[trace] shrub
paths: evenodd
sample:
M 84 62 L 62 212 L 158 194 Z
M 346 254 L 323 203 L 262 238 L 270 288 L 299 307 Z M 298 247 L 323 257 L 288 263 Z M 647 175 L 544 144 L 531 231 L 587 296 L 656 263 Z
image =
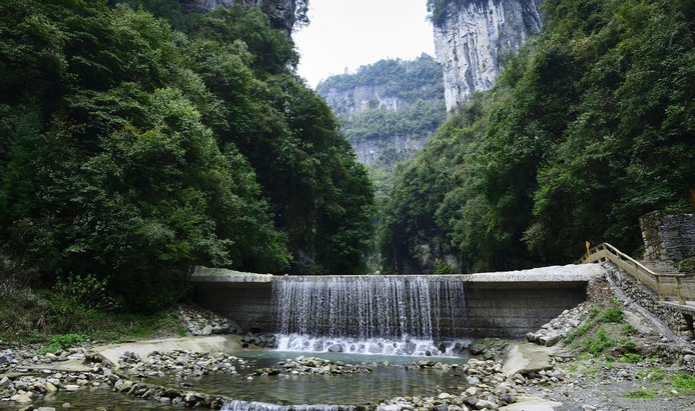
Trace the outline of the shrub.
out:
M 41 355 L 45 355 L 47 353 L 56 353 L 57 351 L 69 348 L 84 341 L 88 337 L 81 334 L 65 334 L 61 335 L 59 334 L 51 337 L 52 342 L 49 346 L 38 349 L 37 353 Z
M 617 299 L 613 298 L 610 306 L 605 309 L 598 315 L 597 320 L 600 322 L 610 323 L 608 322 L 616 323 L 620 323 L 623 319 L 623 312 L 620 303 Z
M 636 335 L 638 332 L 637 328 L 636 328 L 630 324 L 624 324 L 621 331 L 623 335 L 632 336 L 632 335 Z
M 66 332 L 90 330 L 94 324 L 94 318 L 101 313 L 117 309 L 118 303 L 106 293 L 107 280 L 100 280 L 95 276 L 91 274 L 83 276 L 70 274 L 66 280 L 59 279 L 51 290 L 45 294 L 47 302 L 47 310 L 50 316 L 54 318 L 56 324 L 60 324 L 59 331 Z
M 620 357 L 621 361 L 625 363 L 637 363 L 641 362 L 644 358 L 640 355 L 635 353 L 626 353 Z
M 586 350 L 597 356 L 607 349 L 612 347 L 616 342 L 614 339 L 610 338 L 606 332 L 604 328 L 599 328 L 596 332 L 596 334 L 593 339 L 590 339 L 584 342 Z

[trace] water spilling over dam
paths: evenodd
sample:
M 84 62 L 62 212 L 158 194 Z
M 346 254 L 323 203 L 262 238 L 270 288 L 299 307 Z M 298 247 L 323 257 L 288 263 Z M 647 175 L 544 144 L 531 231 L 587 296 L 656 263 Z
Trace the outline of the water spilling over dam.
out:
M 323 277 L 282 277 L 273 283 L 273 302 L 278 321 L 278 331 L 283 334 L 299 333 L 313 336 L 336 337 L 356 337 L 361 339 L 382 338 L 399 338 L 405 336 L 427 338 L 456 337 L 456 331 L 465 325 L 465 283 L 458 278 L 449 278 L 442 276 L 327 276 Z
M 434 344 L 443 340 L 449 341 L 465 336 L 456 334 L 466 326 L 466 284 L 460 277 L 438 276 L 334 276 L 292 277 L 279 277 L 273 284 L 272 297 L 273 309 L 276 314 L 279 349 L 295 351 L 326 351 L 402 355 L 440 355 L 455 346 L 446 343 Z

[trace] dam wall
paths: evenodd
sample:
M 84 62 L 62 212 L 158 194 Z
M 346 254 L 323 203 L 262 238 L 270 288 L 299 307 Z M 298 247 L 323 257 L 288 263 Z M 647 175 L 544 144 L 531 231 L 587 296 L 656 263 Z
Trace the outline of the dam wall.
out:
M 601 266 L 595 264 L 548 267 L 515 272 L 435 276 L 271 276 L 203 268 L 197 268 L 192 280 L 196 288 L 196 303 L 237 322 L 245 331 L 264 332 L 331 334 L 370 338 L 379 335 L 392 337 L 399 332 L 417 336 L 437 338 L 478 337 L 523 338 L 527 332 L 536 330 L 564 311 L 586 300 L 587 287 L 590 281 L 605 274 Z

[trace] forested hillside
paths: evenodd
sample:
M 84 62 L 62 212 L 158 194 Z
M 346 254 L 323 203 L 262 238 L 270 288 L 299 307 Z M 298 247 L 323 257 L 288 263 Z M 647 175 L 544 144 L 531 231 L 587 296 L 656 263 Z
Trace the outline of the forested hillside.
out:
M 124 309 L 149 310 L 171 303 L 182 291 L 186 277 L 196 263 L 256 272 L 359 273 L 365 269 L 364 258 L 372 243 L 373 190 L 364 168 L 357 164 L 348 142 L 338 133 L 336 121 L 327 105 L 293 73 L 298 57 L 287 34 L 270 26 L 269 17 L 257 8 L 219 8 L 208 14 L 181 14 L 170 1 L 128 1 L 128 5 L 107 6 L 105 2 L 74 0 L 5 0 L 0 3 L 0 243 L 0 276 L 18 278 L 22 283 L 46 287 L 56 284 L 78 284 L 86 278 L 97 280 Z M 164 18 L 153 17 L 148 8 Z
M 398 162 L 412 158 L 441 123 L 445 120 L 446 114 L 441 66 L 430 56 L 424 54 L 414 60 L 388 59 L 360 67 L 355 73 L 332 76 L 317 85 L 317 93 L 324 97 L 336 114 L 341 125 L 341 130 L 356 151 L 358 161 L 367 164 L 379 195 L 385 198 L 392 183 L 392 170 Z
M 545 5 L 547 24 L 542 34 L 506 63 L 505 71 L 493 90 L 473 96 L 465 108 L 441 127 L 414 161 L 399 169 L 387 211 L 387 222 L 380 238 L 386 270 L 404 272 L 428 258 L 430 271 L 475 271 L 513 269 L 552 263 L 569 263 L 581 255 L 586 240 L 596 243 L 607 241 L 639 257 L 641 241 L 637 217 L 653 210 L 689 208 L 688 189 L 695 185 L 695 2 L 683 0 L 546 0 Z M 444 18 L 435 8 L 433 18 Z

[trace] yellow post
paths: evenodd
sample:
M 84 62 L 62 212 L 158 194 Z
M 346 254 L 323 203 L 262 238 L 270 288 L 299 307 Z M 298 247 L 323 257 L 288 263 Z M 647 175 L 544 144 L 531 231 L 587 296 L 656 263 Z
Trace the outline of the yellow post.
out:
M 590 246 L 591 245 L 589 241 L 586 241 L 586 246 L 588 258 L 589 259 L 589 263 L 592 263 L 592 259 L 591 255 Z

